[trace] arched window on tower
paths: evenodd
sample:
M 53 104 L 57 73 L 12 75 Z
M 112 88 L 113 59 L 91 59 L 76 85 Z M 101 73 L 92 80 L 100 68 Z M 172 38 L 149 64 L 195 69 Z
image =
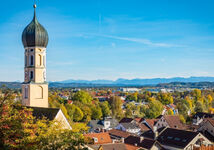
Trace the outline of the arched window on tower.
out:
M 27 66 L 27 56 L 25 54 L 25 66 Z
M 26 86 L 25 85 L 24 94 L 25 99 L 28 98 L 28 87 Z
M 31 55 L 30 60 L 30 65 L 33 66 L 34 64 L 34 57 L 35 56 Z
M 30 71 L 30 80 L 34 79 L 33 78 L 33 71 Z
M 45 68 L 46 65 L 46 59 L 44 54 L 43 59 L 43 64 Z
M 39 53 L 39 66 L 42 66 L 42 57 Z

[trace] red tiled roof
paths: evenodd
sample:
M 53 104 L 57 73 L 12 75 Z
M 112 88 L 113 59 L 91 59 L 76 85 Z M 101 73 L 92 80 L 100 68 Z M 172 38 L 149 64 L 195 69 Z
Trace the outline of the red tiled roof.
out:
M 134 120 L 137 122 L 139 122 L 143 119 L 141 118 L 136 118 Z
M 119 123 L 130 123 L 135 119 L 129 118 L 125 118 L 121 119 Z
M 141 148 L 139 147 L 128 144 L 124 144 L 126 145 L 126 149 L 129 150 L 137 150 Z
M 131 133 L 119 130 L 113 129 L 111 130 L 110 130 L 107 132 L 111 135 L 118 136 L 116 137 L 126 138 L 131 135 Z
M 208 118 L 207 119 L 214 128 L 214 119 Z
M 152 129 L 153 127 L 158 120 L 159 119 L 145 119 L 145 120 L 149 125 Z
M 88 137 L 93 139 L 96 138 L 97 139 L 97 143 L 95 140 L 94 143 L 95 144 L 101 144 L 112 143 L 112 141 L 110 137 L 108 132 L 103 132 L 101 133 L 92 133 L 84 134 L 85 137 Z
M 141 131 L 145 132 L 146 131 L 150 130 L 151 129 L 144 124 L 140 123 L 138 123 L 138 124 L 141 129 Z
M 170 128 L 184 129 L 184 126 L 181 122 L 179 116 L 175 115 L 164 115 L 164 117 Z

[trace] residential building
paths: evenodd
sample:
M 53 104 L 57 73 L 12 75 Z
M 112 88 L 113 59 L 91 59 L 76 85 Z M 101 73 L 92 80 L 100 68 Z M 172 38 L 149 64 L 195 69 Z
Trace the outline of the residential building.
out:
M 200 133 L 196 132 L 182 130 L 170 128 L 167 128 L 161 132 L 157 139 L 157 140 L 161 145 L 164 148 L 170 150 L 193 150 L 194 146 L 206 145 L 210 145 L 213 143 L 210 141 L 204 136 Z
M 84 134 L 85 139 L 86 138 L 89 138 L 89 140 L 92 139 L 92 143 L 90 144 L 105 144 L 112 143 L 112 141 L 108 132 L 103 132 L 99 133 L 92 133 Z
M 198 125 L 206 118 L 213 118 L 214 120 L 214 114 L 212 114 L 201 112 L 197 112 L 193 117 L 193 123 L 194 125 Z
M 128 132 L 123 131 L 115 129 L 111 129 L 113 130 L 109 130 L 108 132 L 111 138 L 114 142 L 114 143 L 118 143 L 119 142 L 124 143 L 124 139 L 131 135 L 134 135 Z
M 214 142 L 214 119 L 208 118 L 207 119 L 203 119 L 205 120 L 201 123 L 199 125 L 198 131 L 200 132 L 206 137 L 213 142 Z
M 181 123 L 180 119 L 178 115 L 162 115 L 157 118 L 159 118 L 155 125 L 155 126 L 157 129 L 162 127 L 166 127 L 180 129 L 185 129 L 185 125 Z
M 116 127 L 115 129 L 121 130 L 127 132 L 136 134 L 140 134 L 141 129 L 135 120 L 131 118 L 123 118 Z
M 88 124 L 89 128 L 90 126 L 89 132 L 100 132 L 104 130 L 109 130 L 113 129 L 119 124 L 117 120 L 113 118 L 105 118 L 102 120 L 91 120 Z
M 125 143 L 131 145 L 138 147 L 141 149 L 148 150 L 157 150 L 161 149 L 160 143 L 159 145 L 158 142 L 154 140 L 145 138 L 144 137 L 134 136 L 130 136 L 125 139 Z

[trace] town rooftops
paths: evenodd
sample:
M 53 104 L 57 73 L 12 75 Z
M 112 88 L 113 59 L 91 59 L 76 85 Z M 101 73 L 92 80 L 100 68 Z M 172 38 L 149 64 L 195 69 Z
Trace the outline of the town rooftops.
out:
M 140 148 L 135 146 L 122 143 L 112 143 L 110 144 L 95 145 L 88 145 L 89 147 L 95 150 L 136 150 Z
M 202 118 L 214 118 L 214 114 L 207 113 L 201 112 L 197 112 L 193 117 L 193 119 L 197 119 L 197 117 Z
M 117 126 L 118 125 L 118 121 L 116 119 L 112 118 L 106 118 L 103 120 L 91 120 L 88 125 L 90 126 L 92 131 L 98 129 L 103 129 L 104 127 L 104 121 L 109 121 L 110 123 L 110 124 L 109 128 L 113 128 Z
M 173 147 L 182 148 L 184 148 L 200 133 L 188 131 L 176 129 L 170 128 L 166 128 L 158 137 L 157 141 L 162 145 L 165 145 Z
M 163 116 L 166 121 L 171 129 L 172 128 L 184 129 L 185 127 L 181 122 L 179 116 L 175 115 L 165 115 Z
M 126 129 L 140 129 L 140 128 L 135 122 L 133 123 L 119 123 Z
M 209 118 L 205 119 L 214 127 L 214 119 Z
M 57 114 L 60 110 L 59 108 L 51 108 L 35 107 L 28 107 L 30 106 L 26 107 L 32 109 L 32 115 L 37 119 L 42 119 L 44 117 L 51 121 L 54 120 Z
M 110 130 L 108 131 L 111 137 L 112 136 L 119 138 L 126 138 L 131 135 L 133 135 L 131 133 L 119 130 L 115 129 Z
M 130 123 L 135 119 L 129 118 L 125 118 L 121 119 L 119 123 Z
M 148 149 L 152 148 L 153 144 L 154 146 L 155 140 L 145 138 L 137 136 L 130 136 L 125 139 L 125 143 L 128 144 L 140 147 L 147 149 Z
M 153 129 L 152 131 L 151 129 L 147 131 L 140 135 L 146 138 L 153 139 L 155 139 L 155 132 L 154 134 Z M 158 129 L 157 130 L 158 135 L 157 136 L 163 131 L 167 128 L 166 127 L 162 127 Z
M 158 120 L 159 119 L 145 119 L 145 122 L 150 126 L 148 127 L 153 128 L 156 123 Z
M 100 133 L 92 133 L 84 134 L 85 137 L 88 137 L 93 139 L 94 140 L 94 144 L 101 144 L 112 143 L 112 141 L 110 137 L 108 132 L 102 132 Z

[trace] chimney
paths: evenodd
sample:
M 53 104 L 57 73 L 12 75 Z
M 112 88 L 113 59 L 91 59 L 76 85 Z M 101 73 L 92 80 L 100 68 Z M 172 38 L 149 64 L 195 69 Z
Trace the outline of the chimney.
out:
M 158 136 L 158 132 L 156 130 L 154 133 L 154 140 L 156 140 Z
M 123 144 L 124 142 L 124 138 L 122 136 L 121 141 Z
M 140 144 L 144 139 L 144 137 L 140 136 Z

